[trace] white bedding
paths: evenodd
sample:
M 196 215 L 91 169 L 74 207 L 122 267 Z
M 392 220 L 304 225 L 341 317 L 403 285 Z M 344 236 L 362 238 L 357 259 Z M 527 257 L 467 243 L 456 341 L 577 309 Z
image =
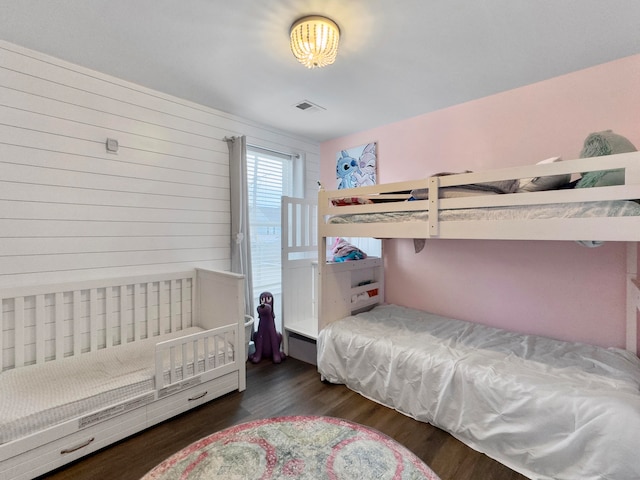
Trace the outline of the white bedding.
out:
M 528 219 L 609 217 L 630 216 L 640 216 L 640 204 L 630 201 L 601 201 L 593 202 L 542 205 L 501 207 L 488 207 L 469 209 L 441 210 L 439 221 L 496 220 L 505 220 Z M 341 224 L 355 223 L 401 222 L 428 219 L 428 211 L 400 211 L 402 212 L 368 213 L 337 215 L 330 217 L 329 223 Z
M 151 391 L 155 388 L 155 345 L 159 342 L 203 331 L 200 327 L 191 327 L 184 330 L 107 349 L 88 354 L 5 371 L 0 374 L 0 444 L 34 433 L 45 427 L 60 423 Z M 178 349 L 177 358 L 182 353 Z M 164 378 L 168 381 L 168 371 Z
M 320 332 L 318 340 L 318 370 L 327 381 L 344 384 L 363 395 L 417 419 L 447 430 L 460 440 L 530 478 L 543 479 L 597 479 L 640 480 L 640 359 L 629 352 L 518 334 L 387 304 L 365 313 L 332 323 Z

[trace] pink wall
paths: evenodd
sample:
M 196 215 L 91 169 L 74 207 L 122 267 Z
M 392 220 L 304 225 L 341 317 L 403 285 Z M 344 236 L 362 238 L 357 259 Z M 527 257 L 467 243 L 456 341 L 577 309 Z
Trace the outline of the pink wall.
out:
M 626 314 L 625 293 L 626 245 L 613 243 L 592 250 L 570 242 L 459 241 L 430 241 L 420 254 L 414 254 L 411 240 L 387 240 L 384 245 L 386 260 L 386 301 L 514 330 L 609 346 L 623 347 Z M 559 155 L 566 159 L 577 158 L 585 137 L 591 132 L 608 129 L 624 135 L 640 149 L 640 54 L 616 61 L 374 129 L 325 142 L 321 146 L 321 181 L 327 186 L 335 183 L 335 152 L 373 141 L 378 142 L 379 182 L 399 181 L 428 176 L 441 171 L 482 170 L 504 166 L 532 164 L 549 157 Z

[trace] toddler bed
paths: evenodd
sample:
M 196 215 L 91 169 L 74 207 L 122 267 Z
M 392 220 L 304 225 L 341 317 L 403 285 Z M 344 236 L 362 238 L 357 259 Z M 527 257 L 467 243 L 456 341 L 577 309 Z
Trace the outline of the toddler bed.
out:
M 232 273 L 197 269 L 191 271 L 37 287 L 0 290 L 2 300 L 0 345 L 1 349 L 0 400 L 0 478 L 33 478 L 145 428 L 233 390 L 244 390 L 246 349 L 244 322 L 243 277 Z
M 628 351 L 591 346 L 514 333 L 392 305 L 384 305 L 331 323 L 320 332 L 318 340 L 318 370 L 326 381 L 343 384 L 365 396 L 421 421 L 428 422 L 449 432 L 463 442 L 530 478 L 541 479 L 603 479 L 630 480 L 640 478 L 640 466 L 637 449 L 640 444 L 640 359 Z

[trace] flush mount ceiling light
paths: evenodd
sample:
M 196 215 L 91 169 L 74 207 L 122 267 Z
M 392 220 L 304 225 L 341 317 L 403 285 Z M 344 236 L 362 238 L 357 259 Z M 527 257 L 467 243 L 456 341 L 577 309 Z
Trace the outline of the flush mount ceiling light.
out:
M 336 23 L 326 17 L 318 16 L 309 16 L 298 19 L 291 27 L 290 36 L 290 44 L 292 52 L 299 62 L 309 68 L 323 67 L 334 63 L 337 54 L 340 32 Z

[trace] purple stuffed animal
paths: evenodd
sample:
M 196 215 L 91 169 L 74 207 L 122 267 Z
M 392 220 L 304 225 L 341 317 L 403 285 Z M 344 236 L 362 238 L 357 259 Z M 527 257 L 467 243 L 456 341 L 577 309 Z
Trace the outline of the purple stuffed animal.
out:
M 259 323 L 258 328 L 254 335 L 255 353 L 249 358 L 252 363 L 259 363 L 263 357 L 271 357 L 274 363 L 280 363 L 285 358 L 285 354 L 279 350 L 282 340 L 282 335 L 276 331 L 275 322 L 275 315 L 273 309 L 273 295 L 269 292 L 264 292 L 260 294 L 260 304 L 257 308 L 259 319 Z

